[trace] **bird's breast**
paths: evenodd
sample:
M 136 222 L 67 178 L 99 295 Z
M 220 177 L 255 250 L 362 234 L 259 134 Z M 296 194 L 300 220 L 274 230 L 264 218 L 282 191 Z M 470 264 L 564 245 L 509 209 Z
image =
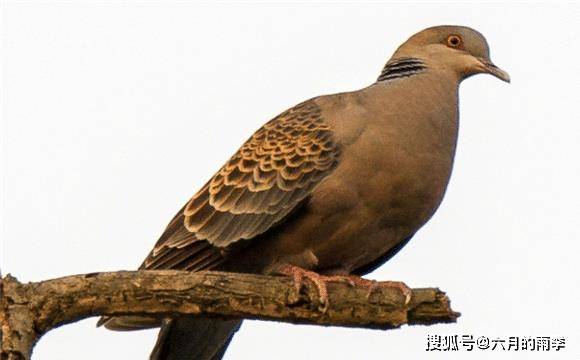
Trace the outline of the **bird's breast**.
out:
M 322 188 L 320 194 L 324 196 L 320 200 L 333 198 L 332 207 L 327 207 L 328 226 L 334 229 L 329 244 L 334 242 L 344 253 L 344 262 L 350 261 L 352 267 L 364 266 L 373 257 L 383 254 L 413 233 L 431 217 L 442 200 L 451 171 L 451 163 L 425 156 L 424 158 L 386 159 L 381 163 L 375 162 L 373 171 L 366 167 L 354 165 L 342 176 L 342 186 L 328 189 Z M 325 254 L 331 255 L 332 249 L 325 244 L 320 244 L 322 263 Z M 404 166 L 391 167 L 400 161 L 404 162 Z M 332 259 L 337 260 L 333 254 Z
M 420 128 L 400 129 L 398 124 L 388 128 L 381 128 L 381 124 L 367 124 L 362 134 L 345 149 L 339 165 L 328 181 L 323 181 L 314 193 L 311 204 L 314 213 L 324 214 L 321 222 L 331 232 L 326 232 L 328 238 L 313 244 L 313 251 L 323 268 L 331 268 L 341 263 L 351 270 L 366 265 L 388 251 L 413 233 L 429 220 L 441 202 L 451 173 L 457 133 L 456 118 L 438 120 L 449 122 L 438 129 L 434 136 L 431 124 Z M 427 117 L 424 121 L 434 121 Z

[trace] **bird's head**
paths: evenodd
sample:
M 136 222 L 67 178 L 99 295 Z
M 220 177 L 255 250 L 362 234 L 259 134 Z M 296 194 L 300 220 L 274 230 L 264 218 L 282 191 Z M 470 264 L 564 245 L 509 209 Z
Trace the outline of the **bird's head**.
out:
M 460 80 L 479 73 L 488 73 L 506 82 L 510 82 L 509 74 L 493 64 L 490 58 L 488 44 L 483 35 L 477 31 L 468 27 L 458 26 L 436 26 L 424 30 L 412 36 L 397 49 L 392 59 L 412 57 L 423 59 L 437 66 L 454 72 Z

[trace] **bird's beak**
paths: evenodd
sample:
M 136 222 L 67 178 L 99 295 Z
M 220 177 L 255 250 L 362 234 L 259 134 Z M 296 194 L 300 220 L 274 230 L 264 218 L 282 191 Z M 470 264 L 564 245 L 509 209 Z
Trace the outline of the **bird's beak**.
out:
M 489 60 L 482 58 L 477 59 L 479 60 L 482 66 L 482 72 L 490 74 L 508 83 L 510 83 L 511 80 L 509 74 L 505 71 L 498 67 Z

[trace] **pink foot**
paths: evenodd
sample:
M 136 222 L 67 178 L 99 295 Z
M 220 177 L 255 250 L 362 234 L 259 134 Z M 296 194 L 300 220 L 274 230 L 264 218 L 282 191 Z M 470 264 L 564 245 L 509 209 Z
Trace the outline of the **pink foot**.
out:
M 405 304 L 408 304 L 411 298 L 411 289 L 405 284 L 401 282 L 391 281 L 383 281 L 379 282 L 374 280 L 369 280 L 353 275 L 324 275 L 292 265 L 284 265 L 278 269 L 278 273 L 289 276 L 293 278 L 295 288 L 297 293 L 299 293 L 303 285 L 304 278 L 308 279 L 314 284 L 318 291 L 319 295 L 319 300 L 322 305 L 322 309 L 326 310 L 329 302 L 328 297 L 327 283 L 332 282 L 339 282 L 346 283 L 352 286 L 360 286 L 368 289 L 367 298 L 368 300 L 376 289 L 387 288 L 395 288 L 401 291 L 405 299 Z
M 293 280 L 295 289 L 298 294 L 303 286 L 303 279 L 306 278 L 312 282 L 318 290 L 320 303 L 321 303 L 323 307 L 326 307 L 328 303 L 328 291 L 322 275 L 316 273 L 296 266 L 290 265 L 285 265 L 280 267 L 277 272 L 284 275 L 291 276 Z
M 322 306 L 324 312 L 327 308 L 329 303 L 327 285 L 328 282 L 346 282 L 352 286 L 356 285 L 350 277 L 351 276 L 344 276 L 332 275 L 330 276 L 322 275 L 312 271 L 304 269 L 300 267 L 292 265 L 284 265 L 278 269 L 278 273 L 289 276 L 293 278 L 295 288 L 297 293 L 299 293 L 303 285 L 303 281 L 305 278 L 311 281 L 317 289 L 319 296 L 319 300 Z

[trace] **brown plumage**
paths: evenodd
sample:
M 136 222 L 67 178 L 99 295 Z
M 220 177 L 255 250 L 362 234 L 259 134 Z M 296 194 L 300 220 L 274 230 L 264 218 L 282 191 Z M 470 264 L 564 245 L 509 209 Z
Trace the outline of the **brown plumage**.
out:
M 382 71 L 376 83 L 357 91 L 313 98 L 286 111 L 264 125 L 231 158 L 187 203 L 172 220 L 143 264 L 141 269 L 179 269 L 197 271 L 209 269 L 258 273 L 276 273 L 288 265 L 327 274 L 364 274 L 374 269 L 396 253 L 432 215 L 442 200 L 451 173 L 458 129 L 458 86 L 462 80 L 474 74 L 486 72 L 509 82 L 508 74 L 491 64 L 487 43 L 480 33 L 465 27 L 442 26 L 424 30 L 412 37 L 398 49 Z M 100 323 L 113 330 L 131 330 L 163 325 L 152 359 L 219 359 L 241 322 L 198 318 L 157 319 L 138 317 L 101 318 Z
M 312 189 L 336 166 L 340 153 L 338 145 L 334 142 L 330 128 L 320 116 L 320 109 L 310 101 L 298 105 L 273 119 L 256 132 L 238 151 L 186 205 L 172 221 L 141 267 L 145 269 L 179 268 L 193 271 L 212 268 L 224 261 L 224 248 L 239 240 L 250 239 L 266 231 L 283 218 L 311 193 Z

